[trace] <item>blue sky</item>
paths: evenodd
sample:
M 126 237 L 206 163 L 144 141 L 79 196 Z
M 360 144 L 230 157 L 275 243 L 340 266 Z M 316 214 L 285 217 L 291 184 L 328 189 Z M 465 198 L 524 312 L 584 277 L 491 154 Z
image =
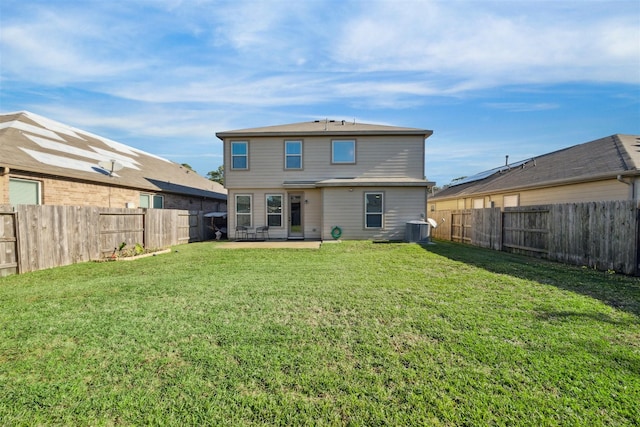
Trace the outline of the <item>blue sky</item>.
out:
M 215 132 L 328 118 L 429 129 L 435 132 L 426 142 L 426 177 L 439 185 L 504 164 L 506 154 L 512 162 L 617 133 L 640 134 L 640 2 L 576 0 L 444 1 L 373 0 L 343 1 L 89 0 L 1 0 L 0 5 L 0 112 L 26 110 L 191 166 L 202 175 L 222 164 L 222 145 Z

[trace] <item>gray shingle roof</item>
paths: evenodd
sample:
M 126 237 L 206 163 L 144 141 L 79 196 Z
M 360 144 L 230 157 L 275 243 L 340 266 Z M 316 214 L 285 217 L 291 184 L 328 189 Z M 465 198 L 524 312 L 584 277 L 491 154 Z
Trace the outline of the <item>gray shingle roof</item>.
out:
M 178 164 L 168 160 L 109 139 L 80 130 L 29 112 L 0 114 L 0 165 L 11 169 L 77 179 L 92 182 L 139 189 L 143 190 L 219 199 L 225 200 L 227 192 L 222 185 L 204 178 Z M 110 176 L 109 172 L 99 166 L 99 162 L 113 160 L 124 167 Z
M 426 138 L 434 132 L 429 130 L 414 128 L 358 123 L 352 121 L 338 120 L 315 120 L 317 121 L 295 123 L 291 124 L 235 130 L 215 133 L 219 139 L 230 137 L 273 136 L 295 136 L 332 135 L 354 136 L 361 135 L 422 135 Z
M 615 134 L 607 137 L 570 147 L 517 163 L 518 167 L 500 167 L 493 170 L 479 173 L 477 179 L 469 178 L 456 185 L 445 188 L 435 194 L 431 200 L 469 195 L 546 186 L 574 182 L 585 182 L 598 179 L 614 178 L 618 175 L 639 175 L 640 157 L 640 136 Z

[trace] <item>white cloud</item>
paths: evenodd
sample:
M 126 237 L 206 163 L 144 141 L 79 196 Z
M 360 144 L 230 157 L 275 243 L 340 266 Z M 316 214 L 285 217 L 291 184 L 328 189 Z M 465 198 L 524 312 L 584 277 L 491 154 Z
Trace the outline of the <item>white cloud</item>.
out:
M 558 84 L 578 82 L 620 82 L 618 104 L 637 107 L 638 97 L 633 85 L 640 83 L 640 27 L 636 24 L 640 11 L 637 1 L 524 1 L 348 0 L 340 2 L 313 1 L 143 0 L 114 1 L 62 0 L 1 0 L 0 55 L 3 104 L 15 109 L 27 109 L 133 146 L 140 142 L 146 151 L 162 154 L 184 152 L 171 160 L 194 155 L 217 159 L 220 154 L 216 131 L 320 118 L 340 114 L 370 117 L 368 121 L 435 128 L 437 134 L 427 141 L 427 151 L 439 159 L 460 160 L 469 173 L 493 167 L 505 153 L 501 145 L 480 144 L 474 139 L 484 119 L 503 128 L 517 111 L 519 121 L 550 109 L 562 114 L 584 115 L 573 103 L 581 94 L 558 97 L 560 91 L 584 91 L 585 85 L 569 87 Z M 468 129 L 472 137 L 461 133 L 445 140 L 441 134 L 443 127 Z M 493 158 L 487 165 L 471 164 L 483 156 Z M 582 129 L 580 118 L 574 118 L 572 129 Z M 599 129 L 613 133 L 622 129 L 607 129 L 603 123 Z
M 594 14 L 588 19 L 575 19 L 585 9 L 592 8 L 596 2 L 568 3 L 535 2 L 535 10 L 533 3 L 514 2 L 507 11 L 490 7 L 496 3 L 479 2 L 393 2 L 379 1 L 362 10 L 362 14 L 352 18 L 350 23 L 344 27 L 343 42 L 336 54 L 335 60 L 362 70 L 387 70 L 420 71 L 475 81 L 485 85 L 528 82 L 553 83 L 564 81 L 612 81 L 628 83 L 640 83 L 637 65 L 640 54 L 640 30 L 637 24 L 637 15 L 630 15 L 613 7 L 603 15 Z
M 533 103 L 511 102 L 503 102 L 499 103 L 485 103 L 484 105 L 490 108 L 498 109 L 513 112 L 524 112 L 543 111 L 547 110 L 558 109 L 560 105 L 553 103 Z
M 639 30 L 633 15 L 621 8 L 604 8 L 600 2 L 573 3 L 557 2 L 518 3 L 414 1 L 377 1 L 336 3 L 272 1 L 221 2 L 169 0 L 125 3 L 101 2 L 85 8 L 82 2 L 66 1 L 55 7 L 43 2 L 3 21 L 0 49 L 3 55 L 3 79 L 19 78 L 52 85 L 83 84 L 89 90 L 143 102 L 211 102 L 261 106 L 297 105 L 346 99 L 354 105 L 416 105 L 422 98 L 441 95 L 456 96 L 472 91 L 509 84 L 584 81 L 640 82 L 637 65 L 640 55 Z M 584 11 L 596 7 L 602 13 L 589 15 Z M 19 9 L 17 3 L 6 7 Z
M 54 9 L 39 9 L 30 14 L 19 18 L 3 17 L 3 22 L 0 40 L 0 47 L 3 57 L 3 75 L 11 74 L 23 78 L 53 83 L 76 80 L 86 81 L 125 73 L 143 66 L 140 62 L 133 60 L 116 46 L 112 45 L 109 34 L 116 34 L 122 29 L 112 26 L 107 33 L 100 23 L 96 25 L 89 15 L 73 13 L 60 13 Z

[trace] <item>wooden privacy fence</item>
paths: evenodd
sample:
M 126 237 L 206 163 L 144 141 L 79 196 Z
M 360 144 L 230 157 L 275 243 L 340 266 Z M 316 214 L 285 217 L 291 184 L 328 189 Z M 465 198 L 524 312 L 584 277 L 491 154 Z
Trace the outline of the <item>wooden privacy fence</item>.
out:
M 555 261 L 636 275 L 640 274 L 640 255 L 639 250 L 640 238 L 639 209 L 636 201 L 614 201 L 505 208 L 504 212 L 497 208 L 435 211 L 429 216 L 438 222 L 439 226 L 432 230 L 432 238 L 462 242 L 482 247 L 534 256 L 541 256 Z
M 5 276 L 10 274 L 14 274 L 18 272 L 18 262 L 17 241 L 15 225 L 15 213 L 0 209 L 0 277 Z
M 105 258 L 111 255 L 124 241 L 129 247 L 139 243 L 148 249 L 157 249 L 179 244 L 205 240 L 209 233 L 205 223 L 202 211 L 193 211 L 154 209 L 141 210 L 67 206 L 35 205 L 19 205 L 13 212 L 9 206 L 0 207 L 0 276 L 21 273 Z

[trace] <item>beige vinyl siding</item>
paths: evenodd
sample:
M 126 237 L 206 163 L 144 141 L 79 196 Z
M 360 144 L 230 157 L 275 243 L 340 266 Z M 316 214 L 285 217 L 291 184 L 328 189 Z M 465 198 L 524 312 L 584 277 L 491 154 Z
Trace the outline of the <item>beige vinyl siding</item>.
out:
M 304 190 L 304 198 L 307 202 L 303 205 L 304 233 L 305 239 L 321 239 L 322 213 L 322 192 L 318 188 L 313 190 Z
M 533 190 L 524 191 L 520 192 L 520 204 L 524 206 L 526 205 L 549 204 L 604 201 L 617 200 L 629 200 L 629 186 L 620 182 L 615 179 L 611 180 L 577 184 Z
M 358 149 L 357 147 L 358 156 L 357 161 L 358 175 L 364 177 L 404 177 L 424 179 L 424 140 L 420 137 L 397 137 L 393 139 L 387 138 L 363 138 L 357 139 Z
M 234 238 L 236 224 L 235 199 L 235 194 L 252 195 L 252 219 L 251 228 L 254 229 L 267 224 L 266 211 L 266 195 L 283 195 L 283 220 L 282 227 L 270 227 L 269 232 L 270 239 L 286 239 L 288 236 L 288 224 L 289 202 L 287 189 L 279 188 L 269 188 L 267 189 L 259 189 L 230 191 L 228 197 L 228 222 L 229 238 Z M 303 199 L 308 201 L 303 205 L 304 237 L 307 239 L 320 239 L 322 209 L 321 206 L 322 201 L 320 191 L 315 189 L 312 190 L 307 189 L 303 190 L 293 190 L 289 192 L 303 194 Z
M 336 138 L 328 137 L 303 137 L 303 148 L 304 170 L 285 170 L 283 146 L 285 138 L 279 137 L 266 137 L 249 139 L 249 170 L 225 170 L 225 185 L 228 189 L 239 188 L 272 188 L 281 186 L 283 181 L 308 180 L 315 181 L 339 177 L 404 177 L 424 179 L 424 139 L 419 136 L 356 137 L 356 164 L 341 165 L 331 164 L 331 141 Z M 230 140 L 225 140 L 225 164 L 230 164 Z
M 342 229 L 341 239 L 349 240 L 354 239 L 376 239 L 403 240 L 405 236 L 406 223 L 411 220 L 420 219 L 422 213 L 425 213 L 425 189 L 412 187 L 354 187 L 351 192 L 349 188 L 327 188 L 323 189 L 324 223 L 322 234 L 323 239 L 332 240 L 331 231 L 335 225 Z M 380 192 L 384 194 L 384 227 L 380 229 L 366 229 L 364 222 L 364 192 Z
M 573 203 L 592 202 L 618 200 L 627 200 L 629 197 L 629 186 L 621 183 L 616 180 L 610 180 L 606 181 L 602 181 L 561 186 L 538 189 L 501 193 L 491 196 L 491 200 L 495 202 L 494 206 L 503 208 L 503 197 L 510 195 L 519 195 L 519 206 L 526 206 L 550 204 Z
M 489 207 L 492 201 L 495 207 L 504 208 L 504 196 L 519 195 L 519 206 L 526 206 L 550 204 L 591 202 L 618 200 L 629 200 L 631 196 L 631 186 L 620 182 L 615 179 L 607 180 L 527 190 L 503 192 L 484 196 L 485 207 Z M 431 212 L 431 205 L 435 205 L 437 210 L 469 209 L 477 196 L 470 196 L 456 199 L 434 200 L 430 199 L 428 208 Z
M 429 198 L 428 207 L 428 211 L 430 212 L 432 211 L 431 206 L 435 206 L 435 210 L 454 210 L 459 209 L 458 204 L 458 200 L 454 199 L 442 200 L 432 201 Z

